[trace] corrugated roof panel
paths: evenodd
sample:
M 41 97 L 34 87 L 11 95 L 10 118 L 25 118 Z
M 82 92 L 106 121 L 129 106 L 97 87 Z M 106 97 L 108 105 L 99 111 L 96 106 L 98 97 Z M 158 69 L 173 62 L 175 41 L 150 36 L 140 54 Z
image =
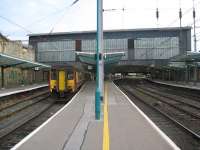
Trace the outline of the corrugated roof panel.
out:
M 51 68 L 51 66 L 40 63 L 30 61 L 22 59 L 7 55 L 7 54 L 0 53 L 0 67 L 12 67 L 27 68 L 32 68 L 36 67 L 43 68 L 47 68 L 47 69 Z

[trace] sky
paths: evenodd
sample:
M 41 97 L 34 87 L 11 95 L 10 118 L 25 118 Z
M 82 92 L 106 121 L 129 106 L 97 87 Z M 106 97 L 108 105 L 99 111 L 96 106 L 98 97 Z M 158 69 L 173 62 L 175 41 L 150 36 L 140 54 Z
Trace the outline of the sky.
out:
M 71 6 L 71 4 L 76 0 L 1 0 L 0 9 L 0 32 L 4 35 L 13 40 L 28 40 L 28 34 L 35 33 L 65 32 L 74 31 L 96 30 L 96 0 L 79 0 L 75 5 Z M 109 29 L 126 29 L 145 28 L 168 27 L 179 27 L 179 22 L 178 13 L 181 6 L 183 14 L 182 22 L 182 26 L 189 26 L 193 25 L 192 10 L 193 4 L 193 0 L 103 0 L 103 6 L 104 10 L 117 9 L 112 11 L 104 11 L 104 30 Z M 200 0 L 194 0 L 195 4 L 196 14 L 196 19 L 198 47 L 200 48 Z M 156 15 L 156 8 L 160 9 L 159 10 L 159 19 L 157 22 Z M 193 30 L 192 32 L 192 38 L 193 36 Z

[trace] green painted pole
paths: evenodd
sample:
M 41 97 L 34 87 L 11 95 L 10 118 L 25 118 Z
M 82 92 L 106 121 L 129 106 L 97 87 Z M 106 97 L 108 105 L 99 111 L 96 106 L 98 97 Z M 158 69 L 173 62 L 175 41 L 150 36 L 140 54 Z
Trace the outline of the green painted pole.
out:
M 100 76 L 100 70 L 103 70 L 99 67 L 102 67 L 102 61 L 103 57 L 102 52 L 103 33 L 103 12 L 102 10 L 103 4 L 102 0 L 97 0 L 97 40 L 96 57 L 96 83 L 95 100 L 95 119 L 98 120 L 100 119 L 100 115 L 101 107 L 100 102 L 102 90 L 100 87 L 101 82 L 102 78 L 102 76 Z

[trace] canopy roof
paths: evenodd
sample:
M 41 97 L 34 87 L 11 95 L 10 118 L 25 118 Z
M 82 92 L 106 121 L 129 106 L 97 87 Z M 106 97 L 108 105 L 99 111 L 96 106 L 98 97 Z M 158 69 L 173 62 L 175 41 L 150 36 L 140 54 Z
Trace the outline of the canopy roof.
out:
M 51 66 L 40 63 L 35 62 L 26 60 L 19 58 L 7 55 L 7 54 L 0 53 L 0 67 L 16 67 L 25 69 L 38 67 L 40 69 L 50 69 L 51 67 Z
M 180 68 L 184 69 L 185 68 L 188 66 L 198 66 L 199 68 L 200 64 L 200 53 L 192 52 L 191 53 L 190 51 L 186 53 L 181 55 L 176 56 L 170 59 L 170 61 L 167 67 L 172 68 L 178 68 L 176 69 Z
M 200 53 L 192 52 L 188 52 L 182 55 L 179 55 L 174 57 L 169 61 L 174 62 L 200 62 Z
M 104 64 L 106 65 L 110 64 L 114 64 L 118 63 L 121 59 L 123 55 L 124 57 L 124 52 L 115 52 L 113 53 L 104 53 L 103 57 L 104 59 Z M 92 65 L 96 65 L 96 60 L 95 56 L 96 57 L 95 53 L 85 52 L 76 52 L 76 53 L 79 58 L 81 62 Z
M 113 68 L 113 65 L 117 64 L 125 54 L 124 52 L 114 52 L 110 53 L 104 53 L 103 55 L 104 63 L 104 67 L 105 73 L 107 73 L 111 71 L 111 68 Z M 88 68 L 91 72 L 95 71 L 96 65 L 96 56 L 95 52 L 76 52 L 76 54 L 79 58 L 82 63 L 86 64 L 86 66 L 90 67 Z

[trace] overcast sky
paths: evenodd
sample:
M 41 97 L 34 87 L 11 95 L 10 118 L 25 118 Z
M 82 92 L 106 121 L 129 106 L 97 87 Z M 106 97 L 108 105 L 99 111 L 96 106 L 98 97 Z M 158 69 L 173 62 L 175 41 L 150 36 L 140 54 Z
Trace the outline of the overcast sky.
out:
M 14 40 L 24 40 L 28 39 L 27 34 L 32 33 L 39 33 L 60 32 L 73 31 L 96 30 L 96 0 L 80 0 L 74 5 L 70 7 L 74 0 L 1 0 L 0 11 L 0 17 L 8 18 L 7 22 L 5 19 L 0 18 L 0 32 Z M 178 13 L 180 6 L 183 11 L 182 25 L 185 26 L 192 25 L 193 22 L 192 17 L 192 7 L 193 5 L 192 0 L 104 0 L 104 9 L 118 9 L 115 11 L 108 11 L 104 12 L 104 29 L 116 29 L 145 28 L 164 27 L 179 26 Z M 200 27 L 200 0 L 195 0 L 197 26 Z M 155 11 L 157 7 L 159 8 L 160 16 L 158 24 L 156 18 Z M 197 40 L 200 40 L 200 28 L 197 28 Z M 18 26 L 11 23 L 15 23 L 25 28 L 27 31 L 24 30 Z M 123 7 L 125 10 L 121 11 Z

